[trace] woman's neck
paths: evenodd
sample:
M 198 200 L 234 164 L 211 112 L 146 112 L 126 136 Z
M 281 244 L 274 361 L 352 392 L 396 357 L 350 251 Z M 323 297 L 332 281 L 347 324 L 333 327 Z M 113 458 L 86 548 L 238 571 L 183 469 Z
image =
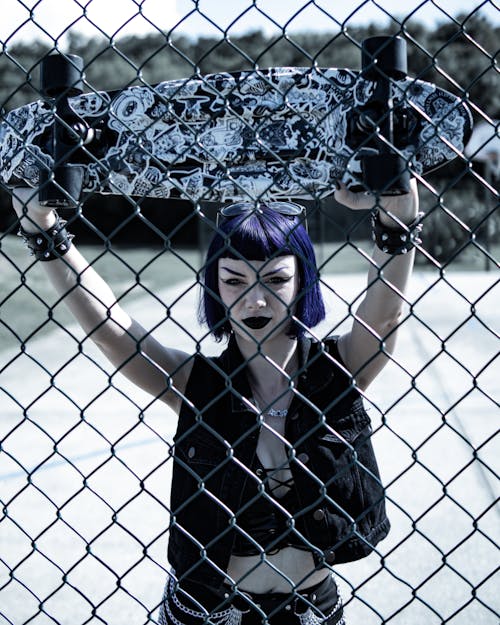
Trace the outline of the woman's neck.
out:
M 289 385 L 289 381 L 298 368 L 298 340 L 285 336 L 281 336 L 275 339 L 266 341 L 259 345 L 250 341 L 243 340 L 236 335 L 237 342 L 241 353 L 247 364 L 251 386 L 255 388 L 267 390 L 285 388 Z

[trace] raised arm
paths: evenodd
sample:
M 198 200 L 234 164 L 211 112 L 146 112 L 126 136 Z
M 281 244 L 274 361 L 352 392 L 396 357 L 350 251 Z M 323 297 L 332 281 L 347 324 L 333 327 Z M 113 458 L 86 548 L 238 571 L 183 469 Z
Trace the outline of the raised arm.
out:
M 338 340 L 340 353 L 347 367 L 356 380 L 358 386 L 363 390 L 370 384 L 386 364 L 395 347 L 397 330 L 405 300 L 404 295 L 413 268 L 415 251 L 412 245 L 407 253 L 397 254 L 389 253 L 392 247 L 389 243 L 385 252 L 375 244 L 372 255 L 365 294 L 354 315 L 352 329 Z M 382 236 L 391 243 L 400 234 L 407 235 L 404 226 L 414 223 L 417 217 L 419 205 L 416 180 L 412 179 L 410 194 L 379 198 L 378 207 L 379 229 L 383 232 Z M 375 197 L 369 195 L 353 193 L 342 187 L 337 191 L 335 196 L 338 201 L 352 209 L 370 209 L 376 205 Z
M 117 369 L 139 387 L 165 402 L 178 412 L 181 400 L 191 368 L 192 361 L 186 353 L 163 346 L 125 312 L 119 304 L 110 288 L 72 244 L 60 257 L 42 263 L 51 282 L 85 332 Z M 28 236 L 33 233 L 42 233 L 51 229 L 56 221 L 56 214 L 52 210 L 40 205 L 36 198 L 36 191 L 32 189 L 15 189 L 13 193 L 13 206 L 19 218 L 21 227 Z

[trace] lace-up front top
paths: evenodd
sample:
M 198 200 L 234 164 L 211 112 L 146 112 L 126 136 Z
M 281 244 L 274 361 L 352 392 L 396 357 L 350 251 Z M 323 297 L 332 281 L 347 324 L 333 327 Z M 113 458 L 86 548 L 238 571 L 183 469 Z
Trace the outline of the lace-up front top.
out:
M 293 514 L 299 511 L 300 507 L 292 478 L 284 480 L 278 478 L 281 468 L 265 468 L 256 455 L 252 471 L 253 475 L 249 477 L 243 496 L 244 504 L 237 516 L 237 533 L 232 553 L 236 556 L 245 556 L 258 555 L 264 552 L 270 555 L 276 553 L 283 548 L 289 546 L 303 549 L 307 549 L 300 537 L 293 529 Z M 275 492 L 279 492 L 281 496 L 277 496 Z

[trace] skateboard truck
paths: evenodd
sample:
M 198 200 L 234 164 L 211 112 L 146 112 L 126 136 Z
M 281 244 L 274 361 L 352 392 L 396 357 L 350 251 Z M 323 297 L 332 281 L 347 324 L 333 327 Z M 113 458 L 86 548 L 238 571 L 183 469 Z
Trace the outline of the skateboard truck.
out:
M 41 168 L 40 175 L 39 202 L 45 206 L 69 208 L 77 206 L 80 199 L 83 183 L 85 168 L 80 165 L 71 164 L 71 157 L 80 147 L 92 141 L 93 133 L 89 127 L 70 107 L 68 98 L 83 93 L 83 58 L 73 55 L 51 54 L 42 60 L 40 71 L 40 89 L 43 96 L 53 103 L 55 115 L 49 138 L 47 149 L 54 162 L 53 169 Z
M 406 41 L 400 37 L 380 36 L 366 39 L 362 43 L 362 78 L 375 82 L 375 87 L 368 101 L 362 106 L 356 108 L 350 116 L 350 130 L 351 140 L 358 151 L 364 185 L 369 189 L 384 195 L 400 195 L 410 192 L 410 174 L 407 161 L 398 151 L 397 144 L 408 145 L 410 120 L 411 114 L 406 108 L 395 106 L 391 91 L 392 81 L 406 78 L 407 67 Z

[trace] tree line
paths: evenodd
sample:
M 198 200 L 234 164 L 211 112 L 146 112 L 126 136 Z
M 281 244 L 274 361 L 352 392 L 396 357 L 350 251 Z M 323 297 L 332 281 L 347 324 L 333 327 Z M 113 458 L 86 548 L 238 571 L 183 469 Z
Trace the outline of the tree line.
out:
M 132 36 L 111 40 L 103 37 L 91 39 L 70 31 L 64 51 L 84 57 L 86 80 L 90 89 L 99 90 L 121 89 L 134 84 L 154 84 L 170 79 L 185 78 L 199 72 L 206 73 L 278 66 L 310 66 L 360 68 L 360 42 L 367 37 L 382 34 L 405 34 L 408 45 L 408 65 L 410 75 L 432 82 L 467 99 L 476 120 L 500 117 L 500 90 L 495 56 L 498 45 L 500 29 L 481 16 L 473 15 L 441 23 L 430 29 L 419 23 L 408 22 L 403 33 L 401 27 L 381 28 L 372 24 L 365 27 L 347 27 L 331 33 L 282 33 L 278 36 L 268 36 L 258 31 L 235 37 L 199 37 L 195 39 L 171 32 Z M 4 44 L 0 56 L 0 105 L 7 111 L 38 98 L 38 70 L 40 62 L 52 49 L 38 41 L 14 45 Z M 480 222 L 485 198 L 482 186 L 475 176 L 468 174 L 467 164 L 458 160 L 432 175 L 430 181 L 462 219 L 464 215 L 472 227 Z M 450 222 L 446 212 L 435 208 L 437 231 L 457 230 L 456 237 L 460 238 L 459 230 Z M 107 199 L 100 202 L 100 221 L 106 213 L 110 221 L 115 222 L 120 209 Z M 5 207 L 6 199 L 4 191 L 0 203 L 0 227 L 9 221 L 10 210 Z M 424 196 L 424 201 L 431 205 L 437 199 Z
M 196 72 L 208 73 L 277 66 L 310 66 L 360 68 L 360 43 L 364 38 L 381 34 L 401 34 L 400 29 L 390 27 L 383 29 L 373 24 L 330 33 L 300 33 L 291 35 L 267 36 L 258 31 L 235 37 L 201 37 L 194 39 L 180 35 L 156 32 L 143 36 L 130 36 L 115 40 L 104 38 L 89 39 L 75 32 L 70 32 L 64 51 L 82 56 L 85 60 L 87 80 L 92 89 L 120 89 L 133 84 L 155 84 L 165 80 L 188 77 Z M 408 64 L 411 75 L 437 84 L 469 99 L 475 107 L 492 117 L 500 115 L 500 91 L 498 87 L 498 69 L 495 61 L 500 30 L 482 17 L 473 15 L 463 23 L 445 22 L 430 30 L 418 23 L 410 23 L 404 30 L 408 45 Z M 0 103 L 9 110 L 38 98 L 38 64 L 52 49 L 37 41 L 11 46 L 4 44 L 0 58 Z

